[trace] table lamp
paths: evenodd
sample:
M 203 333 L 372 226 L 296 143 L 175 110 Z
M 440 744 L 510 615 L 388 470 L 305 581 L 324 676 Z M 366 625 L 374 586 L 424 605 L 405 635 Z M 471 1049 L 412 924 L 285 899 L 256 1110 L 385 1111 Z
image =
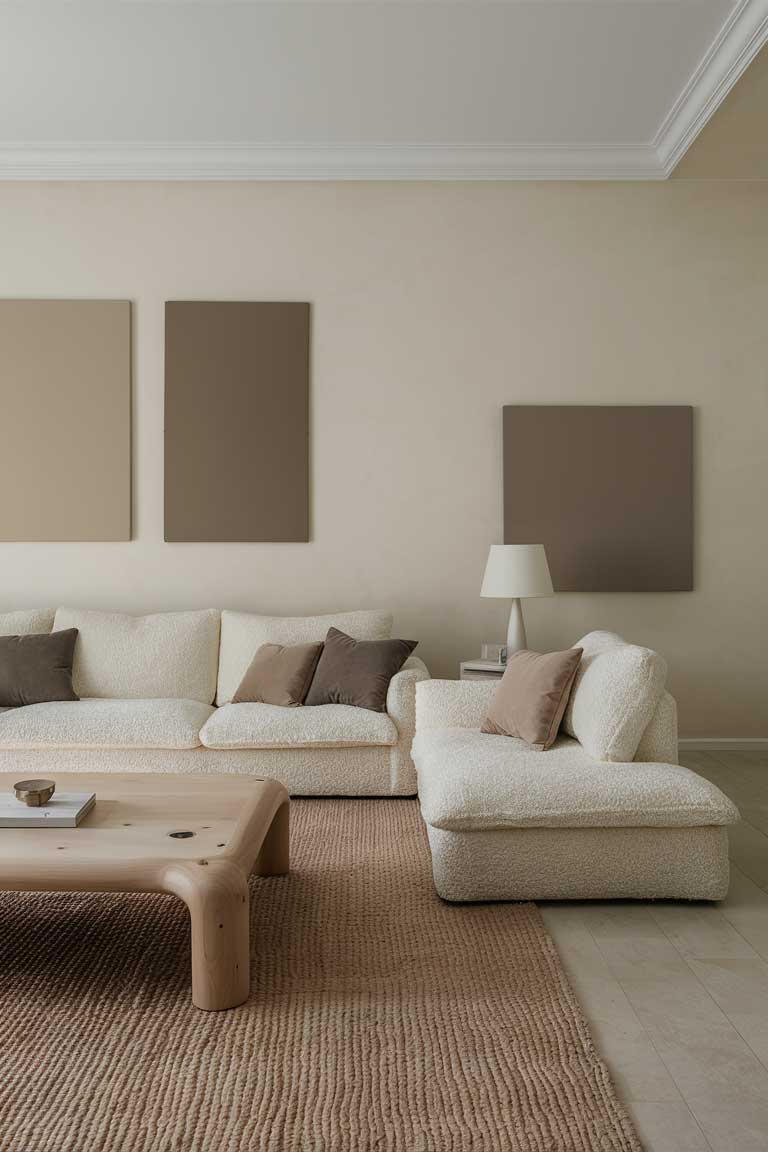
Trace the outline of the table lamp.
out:
M 507 652 L 514 652 L 526 648 L 526 635 L 520 599 L 524 597 L 553 595 L 553 588 L 544 546 L 540 544 L 512 544 L 508 545 L 491 545 L 481 590 L 481 597 L 512 599 L 507 638 Z

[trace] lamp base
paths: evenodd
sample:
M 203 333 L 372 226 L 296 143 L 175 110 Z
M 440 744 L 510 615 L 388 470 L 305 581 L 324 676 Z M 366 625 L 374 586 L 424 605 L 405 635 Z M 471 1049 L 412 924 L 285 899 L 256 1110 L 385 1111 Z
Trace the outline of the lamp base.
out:
M 507 652 L 510 654 L 527 648 L 527 642 L 521 602 L 519 598 L 512 599 L 509 621 L 507 639 Z

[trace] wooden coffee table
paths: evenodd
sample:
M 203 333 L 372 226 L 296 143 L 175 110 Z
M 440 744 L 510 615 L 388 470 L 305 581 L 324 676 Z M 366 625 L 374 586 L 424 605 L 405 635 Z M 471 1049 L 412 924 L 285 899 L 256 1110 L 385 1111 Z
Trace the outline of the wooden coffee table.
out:
M 239 1006 L 249 994 L 249 874 L 267 876 L 287 873 L 289 866 L 289 796 L 278 781 L 250 777 L 164 774 L 51 774 L 60 792 L 96 792 L 96 805 L 77 828 L 0 828 L 0 890 L 64 890 L 173 893 L 185 902 L 191 916 L 192 1000 L 199 1009 L 218 1010 Z M 21 774 L 0 774 L 0 792 L 10 792 Z M 173 837 L 176 832 L 192 832 L 190 837 Z

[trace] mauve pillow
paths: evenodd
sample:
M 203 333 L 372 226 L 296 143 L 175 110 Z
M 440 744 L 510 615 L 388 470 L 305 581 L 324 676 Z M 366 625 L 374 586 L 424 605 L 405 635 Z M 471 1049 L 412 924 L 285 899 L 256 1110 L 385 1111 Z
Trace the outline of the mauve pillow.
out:
M 296 707 L 303 704 L 323 648 L 323 642 L 286 646 L 274 643 L 263 644 L 258 649 L 232 699 L 232 703 L 264 703 L 286 707 Z
M 508 657 L 507 666 L 481 730 L 485 733 L 521 738 L 537 751 L 548 750 L 556 739 L 582 654 L 581 648 L 572 648 L 565 651 L 543 654 L 527 650 L 518 651 Z
M 399 671 L 417 645 L 417 641 L 394 639 L 370 641 L 356 640 L 335 628 L 330 627 L 305 704 L 309 706 L 328 704 L 343 704 L 381 712 L 386 712 L 386 698 L 390 680 Z
M 75 644 L 79 629 L 72 628 L 49 634 L 33 634 L 17 636 L 0 636 L 0 707 L 16 707 L 56 701 L 77 701 L 79 697 L 74 690 L 72 680 L 72 668 Z

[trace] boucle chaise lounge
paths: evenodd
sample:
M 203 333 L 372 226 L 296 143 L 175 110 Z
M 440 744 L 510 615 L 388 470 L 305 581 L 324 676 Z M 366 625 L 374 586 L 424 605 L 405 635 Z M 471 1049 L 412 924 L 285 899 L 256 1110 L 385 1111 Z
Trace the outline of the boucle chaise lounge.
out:
M 577 643 L 585 650 L 559 738 L 549 752 L 534 751 L 521 740 L 479 732 L 497 684 L 480 681 L 425 681 L 416 686 L 416 734 L 412 752 L 417 771 L 420 802 L 432 853 L 434 879 L 439 895 L 450 901 L 607 898 L 680 898 L 718 900 L 726 895 L 729 878 L 727 826 L 740 818 L 733 804 L 717 787 L 677 763 L 676 705 L 664 688 L 666 666 L 658 654 L 628 644 L 610 633 L 593 633 Z

